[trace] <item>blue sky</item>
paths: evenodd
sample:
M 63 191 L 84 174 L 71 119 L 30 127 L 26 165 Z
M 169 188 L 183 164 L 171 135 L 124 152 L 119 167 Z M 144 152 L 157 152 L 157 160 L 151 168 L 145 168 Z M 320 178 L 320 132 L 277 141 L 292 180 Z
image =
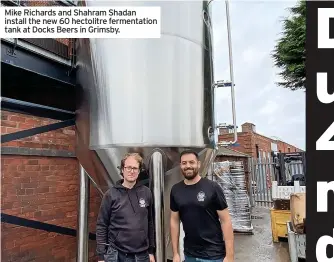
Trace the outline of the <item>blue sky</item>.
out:
M 274 66 L 270 55 L 275 45 L 276 41 L 280 36 L 282 28 L 281 19 L 289 15 L 287 8 L 294 6 L 297 1 L 230 1 L 230 12 L 234 69 L 234 74 L 236 94 L 236 118 L 239 129 L 244 122 L 251 122 L 255 124 L 258 133 L 271 137 L 275 137 L 305 150 L 305 91 L 291 91 L 278 86 L 274 83 L 279 81 L 279 69 Z M 225 1 L 214 1 L 212 18 L 214 31 L 215 75 L 215 80 L 230 80 L 229 69 L 229 63 L 225 8 Z M 221 89 L 217 91 L 216 105 L 219 122 L 232 124 L 230 89 Z

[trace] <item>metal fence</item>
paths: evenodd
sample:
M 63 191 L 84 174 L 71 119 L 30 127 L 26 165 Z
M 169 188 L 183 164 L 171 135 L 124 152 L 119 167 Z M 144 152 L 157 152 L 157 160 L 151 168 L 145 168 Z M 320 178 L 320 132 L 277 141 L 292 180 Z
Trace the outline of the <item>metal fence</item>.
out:
M 270 159 L 251 159 L 249 167 L 250 167 L 250 195 L 252 207 L 253 206 L 271 207 L 273 203 L 272 196 L 272 181 L 277 181 L 278 174 L 278 170 L 275 163 Z M 285 163 L 285 175 L 287 181 L 291 180 L 293 175 L 299 174 L 303 174 L 303 165 L 301 161 L 299 162 L 295 162 Z

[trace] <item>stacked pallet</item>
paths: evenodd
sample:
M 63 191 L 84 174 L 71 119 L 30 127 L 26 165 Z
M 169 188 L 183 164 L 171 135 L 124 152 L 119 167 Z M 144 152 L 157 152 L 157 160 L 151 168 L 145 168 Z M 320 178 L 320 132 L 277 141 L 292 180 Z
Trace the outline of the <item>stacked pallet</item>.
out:
M 251 220 L 250 203 L 247 191 L 247 187 L 245 177 L 245 173 L 242 161 L 231 162 L 229 161 L 225 161 L 223 162 L 216 162 L 214 165 L 214 173 L 213 180 L 217 182 L 222 188 L 228 205 L 232 221 L 234 231 L 244 233 L 252 233 L 253 228 L 252 225 Z

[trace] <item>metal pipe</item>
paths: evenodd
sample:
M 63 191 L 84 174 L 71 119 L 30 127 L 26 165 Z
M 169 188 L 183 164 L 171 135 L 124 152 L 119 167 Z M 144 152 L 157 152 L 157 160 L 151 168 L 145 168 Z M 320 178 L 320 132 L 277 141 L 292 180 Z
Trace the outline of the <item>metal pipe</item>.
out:
M 237 137 L 236 111 L 235 108 L 235 95 L 234 86 L 235 88 L 234 79 L 233 64 L 232 47 L 231 30 L 230 21 L 229 4 L 228 0 L 225 0 L 226 8 L 227 31 L 228 35 L 228 39 L 229 59 L 230 74 L 231 84 L 230 82 L 231 90 L 232 109 L 233 125 L 234 133 L 234 137 L 233 141 L 226 142 L 224 141 L 218 142 L 218 134 L 219 128 L 217 124 L 216 126 L 215 119 L 217 119 L 216 114 L 217 113 L 214 108 L 215 102 L 215 91 L 216 87 L 228 86 L 229 84 L 228 83 L 224 83 L 224 81 L 219 81 L 213 84 L 211 88 L 212 90 L 212 95 L 213 103 L 212 101 L 213 113 L 214 122 L 213 120 L 214 129 L 213 132 L 215 144 L 216 149 L 218 147 L 231 145 L 236 143 L 238 138 Z
M 234 130 L 234 141 L 229 143 L 233 144 L 237 142 L 237 131 L 236 116 L 235 111 L 236 113 L 235 106 L 235 102 L 234 83 L 234 77 L 233 66 L 232 47 L 231 30 L 230 23 L 229 4 L 228 0 L 225 0 L 226 10 L 227 28 L 228 38 L 229 58 L 230 73 L 231 87 L 231 93 L 232 107 L 232 111 Z
M 83 167 L 80 165 L 80 182 L 79 201 L 78 218 L 77 241 L 77 262 L 88 262 L 88 244 L 89 236 L 88 225 L 89 203 L 89 179 Z
M 150 177 L 151 181 L 150 185 L 153 192 L 154 202 L 155 222 L 156 256 L 156 261 L 161 262 L 165 261 L 165 243 L 164 220 L 164 168 L 163 157 L 161 152 L 154 152 L 151 157 L 151 165 L 150 170 L 151 168 Z
M 94 187 L 95 185 L 95 187 L 98 191 L 100 194 L 101 199 L 102 199 L 104 194 L 102 190 L 97 184 L 91 176 L 85 171 L 87 176 L 88 176 L 89 180 L 89 184 L 91 181 Z

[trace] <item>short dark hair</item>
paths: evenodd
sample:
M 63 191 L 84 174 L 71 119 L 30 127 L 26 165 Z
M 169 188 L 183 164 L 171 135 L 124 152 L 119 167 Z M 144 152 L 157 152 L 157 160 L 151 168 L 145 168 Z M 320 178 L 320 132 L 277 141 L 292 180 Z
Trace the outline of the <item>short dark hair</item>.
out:
M 182 156 L 187 154 L 191 154 L 195 155 L 197 160 L 199 160 L 199 158 L 198 154 L 195 150 L 189 149 L 185 150 L 180 153 L 180 162 L 182 157 Z

